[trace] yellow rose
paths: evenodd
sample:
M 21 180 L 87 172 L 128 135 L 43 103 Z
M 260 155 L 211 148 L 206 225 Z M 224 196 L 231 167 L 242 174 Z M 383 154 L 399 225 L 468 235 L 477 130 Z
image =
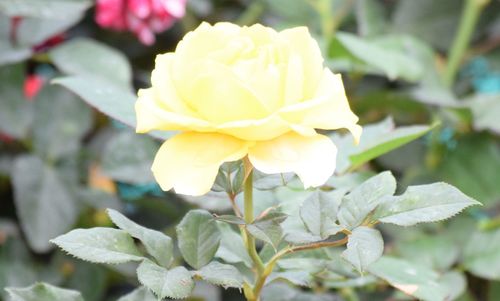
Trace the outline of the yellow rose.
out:
M 210 191 L 221 163 L 238 160 L 247 156 L 255 168 L 265 173 L 295 172 L 307 188 L 320 186 L 334 173 L 337 149 L 329 137 L 316 133 L 315 129 L 332 130 L 342 128 L 348 128 L 357 141 L 361 133 L 361 127 L 357 124 L 358 118 L 350 110 L 340 75 L 336 75 L 323 66 L 323 60 L 317 43 L 310 35 L 306 27 L 298 27 L 278 32 L 258 24 L 248 27 L 242 27 L 229 23 L 218 23 L 212 26 L 204 22 L 195 30 L 187 34 L 173 52 L 157 56 L 155 68 L 152 74 L 152 87 L 139 91 L 135 107 L 137 116 L 137 132 L 142 133 L 154 130 L 177 130 L 182 132 L 163 143 L 156 156 L 152 168 L 155 178 L 164 190 L 174 189 L 178 194 L 201 195 Z

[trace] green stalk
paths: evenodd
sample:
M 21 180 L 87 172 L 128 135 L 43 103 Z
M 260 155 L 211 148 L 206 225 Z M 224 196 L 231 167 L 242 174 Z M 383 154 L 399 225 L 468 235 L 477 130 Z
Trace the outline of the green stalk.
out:
M 334 36 L 338 28 L 341 24 L 344 19 L 351 11 L 354 4 L 354 0 L 349 0 L 347 1 L 333 13 L 332 8 L 332 0 L 309 0 L 309 4 L 316 10 L 320 17 L 321 28 L 321 32 L 324 39 L 328 42 Z
M 246 224 L 250 224 L 254 221 L 253 198 L 253 174 L 250 170 L 244 184 L 244 219 Z M 262 261 L 257 252 L 255 242 L 255 238 L 251 235 L 245 230 L 244 241 L 246 241 L 246 245 L 247 249 L 249 255 L 253 261 L 258 274 L 259 276 L 264 270 L 264 265 Z
M 248 26 L 253 24 L 258 21 L 265 10 L 265 6 L 263 2 L 260 0 L 254 0 L 243 13 L 238 19 L 236 23 L 243 26 L 243 25 L 247 25 Z
M 347 236 L 342 239 L 335 241 L 326 241 L 303 245 L 285 248 L 276 254 L 264 265 L 257 251 L 255 243 L 255 239 L 247 230 L 245 226 L 240 227 L 242 237 L 248 253 L 253 262 L 253 264 L 255 275 L 255 283 L 253 287 L 245 281 L 243 289 L 245 297 L 248 301 L 260 301 L 260 294 L 267 278 L 272 272 L 277 261 L 283 256 L 287 254 L 299 251 L 315 249 L 325 247 L 334 247 L 347 243 Z M 244 218 L 245 224 L 251 224 L 254 220 L 253 195 L 253 173 L 251 164 L 246 157 L 244 160 L 245 171 L 244 192 Z
M 463 9 L 458 31 L 453 42 L 446 67 L 445 71 L 443 74 L 443 82 L 447 87 L 451 87 L 453 85 L 458 69 L 466 51 L 470 41 L 481 12 L 491 0 L 466 0 L 466 3 Z

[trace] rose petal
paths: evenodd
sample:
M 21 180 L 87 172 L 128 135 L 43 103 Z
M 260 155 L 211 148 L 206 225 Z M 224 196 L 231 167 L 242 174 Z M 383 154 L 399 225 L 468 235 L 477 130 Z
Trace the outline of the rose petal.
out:
M 174 112 L 168 110 L 156 101 L 157 97 L 153 88 L 139 90 L 138 99 L 135 104 L 136 117 L 137 121 L 136 132 L 143 133 L 154 130 L 192 130 L 205 132 L 214 130 L 213 126 L 206 121 L 189 116 Z
M 262 119 L 254 120 L 244 120 L 229 122 L 216 126 L 217 131 L 234 136 L 240 139 L 257 141 L 262 140 L 267 140 L 275 138 L 291 130 L 290 127 L 287 122 L 286 122 L 277 115 L 274 114 L 270 116 Z
M 229 136 L 215 133 L 206 133 L 186 132 L 177 135 L 163 143 L 156 156 L 153 164 L 152 169 L 154 175 L 161 188 L 166 191 L 174 187 L 175 193 L 197 196 L 202 195 L 210 191 L 218 172 L 219 166 L 225 162 L 238 160 L 242 158 L 247 154 L 249 143 Z
M 331 130 L 342 128 L 346 128 L 351 131 L 356 141 L 358 141 L 361 134 L 361 127 L 357 124 L 358 118 L 350 109 L 345 93 L 341 77 L 340 75 L 334 75 L 330 70 L 325 68 L 324 72 L 315 97 L 311 100 L 284 107 L 280 111 L 280 116 L 284 119 L 291 123 L 313 128 Z
M 305 137 L 293 132 L 290 132 L 272 140 L 257 142 L 254 146 L 249 149 L 249 159 L 256 169 L 268 174 L 278 173 L 293 172 L 297 174 L 303 183 L 305 188 L 321 186 L 333 175 L 336 164 L 336 157 L 337 149 L 333 142 L 326 136 L 318 134 L 314 136 Z
M 152 85 L 156 92 L 157 100 L 159 106 L 165 108 L 166 110 L 199 118 L 198 114 L 186 105 L 186 104 L 180 97 L 175 86 L 174 87 L 172 76 L 172 65 L 175 59 L 175 55 L 172 53 L 165 53 L 167 54 L 157 55 L 155 62 L 155 68 L 152 73 L 151 79 Z
M 292 55 L 298 55 L 303 65 L 303 93 L 306 98 L 311 97 L 315 92 L 322 76 L 323 64 L 323 60 L 320 48 L 315 39 L 313 39 L 309 32 L 307 27 L 296 27 L 281 31 L 279 35 L 289 41 L 289 45 Z
M 205 60 L 191 66 L 188 70 L 189 77 L 175 83 L 179 93 L 188 106 L 197 111 L 199 115 L 208 121 L 217 124 L 239 120 L 261 119 L 267 117 L 270 113 L 248 86 L 241 80 L 226 66 L 210 60 Z

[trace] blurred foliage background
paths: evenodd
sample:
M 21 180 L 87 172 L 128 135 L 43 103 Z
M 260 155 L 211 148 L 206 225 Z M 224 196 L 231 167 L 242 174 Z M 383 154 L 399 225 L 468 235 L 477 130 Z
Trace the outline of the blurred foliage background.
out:
M 244 25 L 258 22 L 278 29 L 306 25 L 321 45 L 327 67 L 342 73 L 352 108 L 366 126 L 364 138 L 379 139 L 394 132 L 396 126 L 439 123 L 430 133 L 361 167 L 358 181 L 370 174 L 389 169 L 397 176 L 401 190 L 410 185 L 444 180 L 485 204 L 448 221 L 403 230 L 383 227 L 387 252 L 432 268 L 446 277 L 456 293 L 455 299 L 463 301 L 500 301 L 500 46 L 500 1 L 474 0 L 188 0 L 186 14 L 169 29 L 157 35 L 152 46 L 142 45 L 133 34 L 102 29 L 94 21 L 95 11 L 90 1 L 42 1 L 0 0 L 0 287 L 29 285 L 38 280 L 82 291 L 87 301 L 116 300 L 136 286 L 134 269 L 127 266 L 98 266 L 75 260 L 54 249 L 49 240 L 76 227 L 111 226 L 104 208 L 117 208 L 139 223 L 174 235 L 174 228 L 186 211 L 199 206 L 220 213 L 231 209 L 225 195 L 214 192 L 199 198 L 183 198 L 159 189 L 150 172 L 151 163 L 160 142 L 152 137 L 135 134 L 128 120 L 111 120 L 84 101 L 88 93 L 125 103 L 134 101 L 133 90 L 148 86 L 155 55 L 173 50 L 182 36 L 201 22 L 229 21 Z M 352 283 L 313 288 L 319 291 L 332 288 L 345 300 L 409 300 L 406 296 L 378 283 Z M 193 300 L 243 300 L 237 290 L 224 290 L 204 284 L 197 286 Z M 456 35 L 467 22 L 471 23 L 471 43 L 461 51 L 456 43 Z M 60 81 L 60 85 L 51 85 L 51 80 L 62 75 L 78 76 L 84 74 L 96 75 L 95 82 Z M 272 204 L 289 197 L 285 192 L 265 190 L 257 201 Z M 72 87 L 77 96 L 61 86 Z M 96 106 L 107 113 L 109 108 Z M 0 298 L 7 298 L 1 289 Z

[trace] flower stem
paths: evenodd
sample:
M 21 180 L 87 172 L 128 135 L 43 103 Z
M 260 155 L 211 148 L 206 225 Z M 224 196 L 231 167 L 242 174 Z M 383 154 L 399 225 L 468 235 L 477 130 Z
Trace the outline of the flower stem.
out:
M 262 14 L 264 13 L 265 9 L 265 4 L 260 0 L 256 0 L 251 2 L 251 3 L 248 7 L 238 19 L 236 23 L 240 25 L 245 25 L 249 26 L 258 21 Z
M 321 25 L 321 32 L 324 39 L 328 42 L 332 38 L 344 19 L 351 11 L 354 4 L 354 0 L 349 0 L 344 3 L 341 7 L 338 7 L 335 13 L 333 13 L 332 0 L 310 0 L 309 2 L 312 7 L 316 10 L 320 17 Z
M 262 273 L 258 278 L 255 285 L 254 290 L 254 295 L 259 296 L 267 278 L 272 272 L 278 260 L 282 257 L 290 253 L 300 251 L 316 249 L 324 247 L 333 247 L 343 245 L 347 243 L 348 239 L 347 236 L 339 240 L 335 241 L 318 242 L 310 244 L 297 246 L 286 248 L 275 254 L 269 261 L 266 265 Z
M 443 83 L 448 87 L 452 86 L 461 62 L 464 56 L 478 20 L 481 12 L 491 0 L 467 0 L 463 9 L 458 31 L 453 42 L 447 63 L 445 71 L 443 74 Z
M 252 171 L 249 171 L 245 181 L 244 188 L 244 219 L 246 224 L 250 224 L 254 221 L 253 198 L 253 175 Z M 255 238 L 251 235 L 250 235 L 246 229 L 245 232 L 244 242 L 245 240 L 247 249 L 249 255 L 253 261 L 258 274 L 262 273 L 264 269 L 263 263 L 257 252 L 255 242 Z
M 249 255 L 252 260 L 255 273 L 255 283 L 252 288 L 251 285 L 245 282 L 244 288 L 244 295 L 248 301 L 259 301 L 261 292 L 268 276 L 272 273 L 277 262 L 280 258 L 290 253 L 299 251 L 315 249 L 323 247 L 330 247 L 339 246 L 347 243 L 347 236 L 339 240 L 333 241 L 325 241 L 313 243 L 305 245 L 295 246 L 291 246 L 284 249 L 275 254 L 265 265 L 258 254 L 255 243 L 255 239 L 248 231 L 244 225 L 240 227 L 242 237 Z M 250 224 L 254 221 L 253 194 L 253 179 L 252 166 L 246 157 L 244 160 L 245 171 L 244 192 L 244 219 L 246 224 Z

